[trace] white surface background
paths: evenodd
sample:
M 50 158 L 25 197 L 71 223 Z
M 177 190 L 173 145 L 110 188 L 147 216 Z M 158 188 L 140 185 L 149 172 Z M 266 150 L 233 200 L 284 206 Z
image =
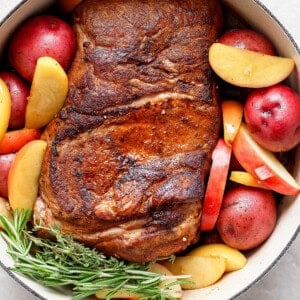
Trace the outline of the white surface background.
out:
M 300 234 L 298 236 L 286 253 L 272 269 L 260 281 L 255 284 L 246 292 L 237 298 L 237 300 L 287 300 L 295 300 L 300 299 Z M 278 19 L 289 31 L 300 47 L 300 0 L 260 0 Z M 16 283 L 9 277 L 5 271 L 0 268 L 0 299 L 13 300 L 35 300 L 35 298 L 22 287 Z M 18 0 L 0 0 L 0 20 L 11 9 L 9 8 L 20 1 Z

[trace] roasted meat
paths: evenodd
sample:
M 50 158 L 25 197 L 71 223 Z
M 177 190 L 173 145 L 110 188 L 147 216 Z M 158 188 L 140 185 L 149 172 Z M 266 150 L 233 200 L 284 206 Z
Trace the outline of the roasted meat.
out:
M 222 23 L 221 10 L 216 0 L 102 0 L 85 0 L 73 12 L 73 26 L 77 35 L 78 49 L 69 73 L 69 92 L 65 105 L 59 114 L 47 127 L 43 136 L 48 145 L 43 163 L 40 184 L 40 195 L 34 208 L 37 219 L 48 227 L 58 222 L 63 232 L 71 234 L 78 240 L 95 247 L 106 254 L 131 261 L 144 262 L 182 251 L 199 239 L 199 222 L 201 214 L 201 201 L 204 195 L 206 178 L 210 167 L 212 150 L 216 143 L 220 127 L 220 108 L 218 100 L 218 91 L 208 63 L 208 47 L 216 38 Z

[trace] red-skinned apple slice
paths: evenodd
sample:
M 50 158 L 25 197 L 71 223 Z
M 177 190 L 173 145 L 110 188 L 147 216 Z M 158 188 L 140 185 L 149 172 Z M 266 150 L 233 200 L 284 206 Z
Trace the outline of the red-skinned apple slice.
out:
M 200 231 L 208 231 L 213 229 L 219 214 L 221 206 L 229 169 L 231 154 L 232 151 L 230 146 L 226 145 L 225 141 L 223 139 L 219 139 L 217 144 L 212 154 L 212 163 L 205 194 L 201 219 L 200 226 Z
M 232 145 L 234 155 L 246 171 L 256 178 L 261 181 L 264 186 L 274 191 L 284 195 L 294 195 L 298 194 L 300 190 L 300 186 L 292 176 L 274 155 L 274 154 L 258 145 L 252 137 L 245 124 L 242 124 Z

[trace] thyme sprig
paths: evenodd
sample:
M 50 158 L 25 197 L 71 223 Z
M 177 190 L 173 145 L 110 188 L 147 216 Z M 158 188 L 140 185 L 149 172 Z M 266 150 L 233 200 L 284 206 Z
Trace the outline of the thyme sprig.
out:
M 75 241 L 72 236 L 63 234 L 57 225 L 51 228 L 45 228 L 40 225 L 35 225 L 30 231 L 27 225 L 32 213 L 30 210 L 24 211 L 15 211 L 13 222 L 11 222 L 4 216 L 0 215 L 0 221 L 3 225 L 5 230 L 0 233 L 7 244 L 7 251 L 14 260 L 14 265 L 11 269 L 16 272 L 23 274 L 44 285 L 49 287 L 70 286 L 73 291 L 72 300 L 80 300 L 94 294 L 100 290 L 107 291 L 106 299 L 111 299 L 112 296 L 120 290 L 126 290 L 134 294 L 139 294 L 141 299 L 149 299 L 153 300 L 160 299 L 176 299 L 169 294 L 171 286 L 181 282 L 180 279 L 161 287 L 161 282 L 171 277 L 148 271 L 150 263 L 143 264 L 126 262 L 112 257 L 107 257 L 94 249 L 89 248 Z M 43 229 L 47 229 L 53 235 L 54 239 L 47 239 L 36 236 L 34 232 Z M 178 279 L 186 278 L 183 276 Z

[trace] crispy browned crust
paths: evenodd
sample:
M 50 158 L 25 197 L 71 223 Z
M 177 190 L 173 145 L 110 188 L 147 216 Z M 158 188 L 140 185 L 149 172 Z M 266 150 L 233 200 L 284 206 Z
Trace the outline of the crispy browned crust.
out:
M 214 41 L 221 26 L 221 12 L 217 2 L 213 0 L 184 1 L 180 0 L 108 1 L 86 0 L 79 5 L 73 16 L 74 28 L 77 34 L 78 50 L 69 74 L 69 94 L 65 105 L 57 118 L 49 124 L 44 135 L 48 146 L 43 164 L 40 185 L 40 196 L 35 207 L 35 215 L 46 225 L 60 224 L 62 231 L 74 235 L 77 240 L 96 247 L 106 254 L 132 261 L 143 262 L 179 252 L 199 239 L 198 229 L 206 177 L 209 169 L 212 150 L 216 143 L 220 125 L 220 113 L 216 86 L 213 80 L 207 57 L 208 47 Z

